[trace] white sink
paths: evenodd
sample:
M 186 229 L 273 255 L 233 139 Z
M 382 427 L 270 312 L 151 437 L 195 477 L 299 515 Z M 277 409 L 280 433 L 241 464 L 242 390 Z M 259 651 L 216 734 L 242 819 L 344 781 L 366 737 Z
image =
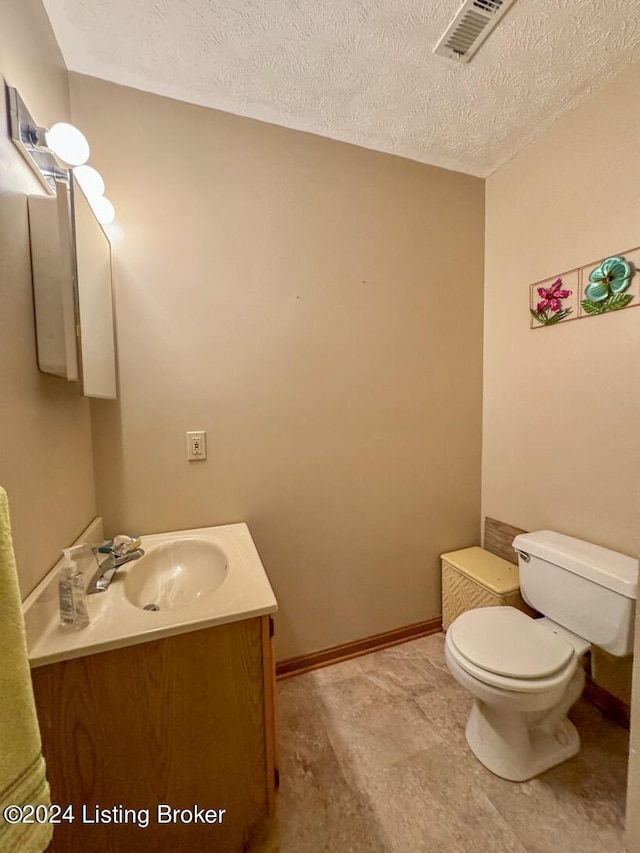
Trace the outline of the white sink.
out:
M 190 537 L 162 543 L 147 551 L 144 556 L 130 565 L 124 582 L 124 593 L 128 600 L 137 607 L 155 612 L 192 606 L 201 600 L 212 596 L 224 582 L 228 573 L 228 561 L 225 552 L 213 542 L 201 537 Z
M 34 667 L 158 639 L 186 632 L 265 615 L 277 611 L 277 603 L 246 523 L 226 525 L 142 536 L 143 557 L 120 566 L 107 591 L 87 596 L 90 624 L 82 630 L 66 632 L 59 625 L 57 582 L 62 560 L 56 565 L 23 604 L 30 663 Z M 100 542 L 104 536 L 95 534 L 98 526 L 101 530 L 101 519 L 96 519 L 82 535 L 79 541 Z

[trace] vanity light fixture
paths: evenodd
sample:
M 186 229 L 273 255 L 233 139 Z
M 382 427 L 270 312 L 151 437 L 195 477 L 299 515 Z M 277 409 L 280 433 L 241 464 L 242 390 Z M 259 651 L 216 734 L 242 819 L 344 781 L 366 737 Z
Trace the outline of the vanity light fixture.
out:
M 49 193 L 55 196 L 56 192 L 55 184 L 56 180 L 68 181 L 68 165 L 79 165 L 87 159 L 89 154 L 89 146 L 81 132 L 72 126 L 62 123 L 55 125 L 49 130 L 38 125 L 15 88 L 6 86 L 9 127 L 11 138 Z
M 72 125 L 64 122 L 54 124 L 51 129 L 43 128 L 36 123 L 16 89 L 5 84 L 10 134 L 12 140 L 36 174 L 49 194 L 56 195 L 56 180 L 69 184 L 69 172 L 73 167 L 74 175 L 87 198 L 99 222 L 106 225 L 115 219 L 115 208 L 104 196 L 105 187 L 103 178 L 93 167 L 86 165 L 90 152 L 89 144 L 83 134 Z
M 38 143 L 37 131 L 38 127 L 16 89 L 6 85 L 9 133 L 14 143 L 33 170 L 47 191 L 52 195 L 56 194 L 56 180 L 67 180 L 67 173 L 59 164 L 53 153 L 47 148 Z

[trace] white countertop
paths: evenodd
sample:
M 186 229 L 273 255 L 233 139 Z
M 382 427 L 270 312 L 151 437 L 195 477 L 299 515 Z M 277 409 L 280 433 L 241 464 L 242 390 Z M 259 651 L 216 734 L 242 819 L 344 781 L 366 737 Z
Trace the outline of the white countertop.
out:
M 152 612 L 141 609 L 130 602 L 124 592 L 126 576 L 136 569 L 136 561 L 127 563 L 118 569 L 108 589 L 104 592 L 87 596 L 90 623 L 86 628 L 75 631 L 62 628 L 59 623 L 58 600 L 58 576 L 62 561 L 56 565 L 23 604 L 30 664 L 35 667 L 154 640 L 178 634 L 265 615 L 277 611 L 277 602 L 246 523 L 142 536 L 142 547 L 147 553 L 161 543 L 187 537 L 204 538 L 214 543 L 224 551 L 228 559 L 228 570 L 224 582 L 212 595 L 189 606 Z M 77 541 L 95 543 L 102 540 L 101 519 L 96 519 Z

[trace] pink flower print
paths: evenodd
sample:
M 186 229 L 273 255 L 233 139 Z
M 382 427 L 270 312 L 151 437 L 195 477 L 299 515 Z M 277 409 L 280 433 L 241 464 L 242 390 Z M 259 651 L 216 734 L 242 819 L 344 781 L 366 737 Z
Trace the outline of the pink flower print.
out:
M 536 289 L 542 299 L 537 305 L 536 311 L 540 313 L 549 309 L 555 313 L 561 311 L 561 300 L 565 299 L 573 293 L 569 290 L 562 289 L 562 278 L 558 278 L 549 288 L 540 287 Z

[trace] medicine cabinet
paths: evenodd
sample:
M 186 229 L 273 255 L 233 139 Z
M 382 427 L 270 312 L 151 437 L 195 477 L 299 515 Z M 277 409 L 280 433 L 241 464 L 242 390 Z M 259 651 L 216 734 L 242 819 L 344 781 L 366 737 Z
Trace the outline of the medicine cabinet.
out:
M 70 172 L 69 183 L 56 181 L 56 196 L 30 196 L 28 200 L 38 364 L 41 371 L 78 382 L 83 396 L 113 399 L 117 398 L 115 329 L 112 290 L 111 246 L 84 193 Z

